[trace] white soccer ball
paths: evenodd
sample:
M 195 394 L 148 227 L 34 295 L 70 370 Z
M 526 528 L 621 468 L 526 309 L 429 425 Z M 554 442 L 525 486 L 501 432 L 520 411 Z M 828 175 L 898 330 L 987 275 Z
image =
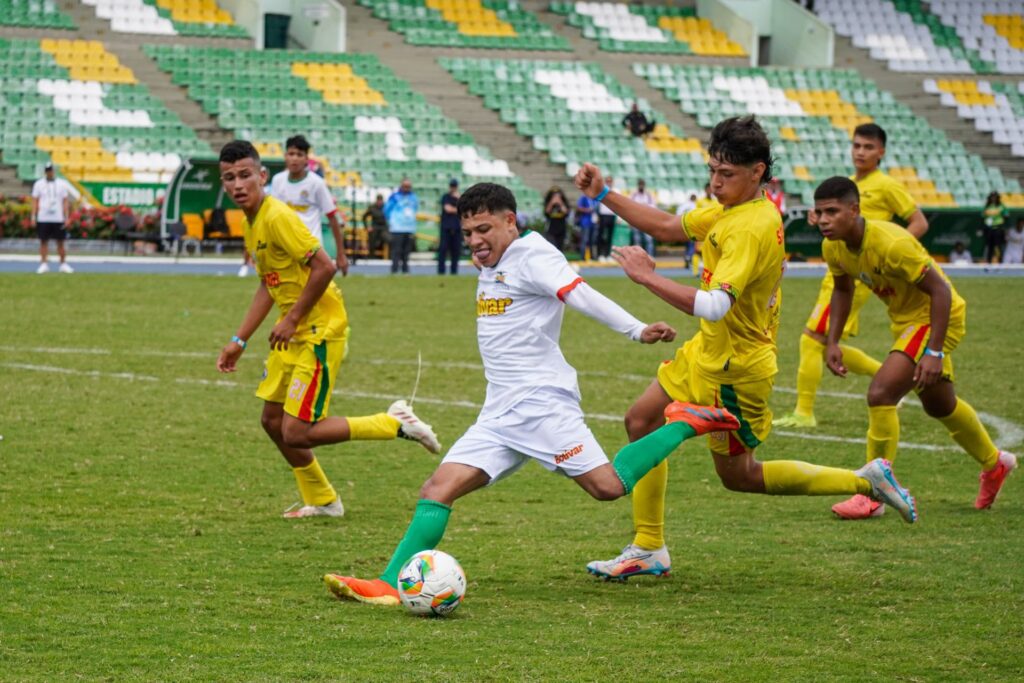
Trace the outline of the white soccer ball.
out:
M 401 569 L 398 578 L 398 590 L 401 602 L 414 614 L 444 616 L 454 611 L 462 601 L 466 590 L 466 579 L 463 569 L 453 557 L 441 551 L 435 550 L 426 550 L 414 554 Z

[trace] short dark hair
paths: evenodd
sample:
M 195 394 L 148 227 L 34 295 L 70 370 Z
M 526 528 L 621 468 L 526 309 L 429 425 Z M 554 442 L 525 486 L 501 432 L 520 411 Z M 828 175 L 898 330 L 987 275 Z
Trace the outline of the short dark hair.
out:
M 517 212 L 517 204 L 514 195 L 507 187 L 498 184 L 485 182 L 475 184 L 466 190 L 460 197 L 457 203 L 457 210 L 460 217 L 470 216 L 483 212 L 496 214 L 506 211 Z
M 853 136 L 858 136 L 878 140 L 881 144 L 884 148 L 887 143 L 887 135 L 884 129 L 880 126 L 874 123 L 865 123 L 859 125 L 854 129 Z
M 307 139 L 302 134 L 290 137 L 286 140 L 285 147 L 286 150 L 290 148 L 295 148 L 304 153 L 308 154 L 311 146 Z
M 233 140 L 222 147 L 219 157 L 219 162 L 224 163 L 234 163 L 246 158 L 252 158 L 258 166 L 261 165 L 261 160 L 258 152 L 250 142 L 245 140 Z
M 822 182 L 816 189 L 814 195 L 814 200 L 837 200 L 850 203 L 855 202 L 859 202 L 859 191 L 855 182 L 848 178 L 843 176 L 833 176 Z
M 730 164 L 743 165 L 752 165 L 760 162 L 765 164 L 765 170 L 760 182 L 768 182 L 772 177 L 773 159 L 771 153 L 771 143 L 766 133 L 754 116 L 745 116 L 741 117 L 732 117 L 719 122 L 712 131 L 708 145 L 709 156 Z

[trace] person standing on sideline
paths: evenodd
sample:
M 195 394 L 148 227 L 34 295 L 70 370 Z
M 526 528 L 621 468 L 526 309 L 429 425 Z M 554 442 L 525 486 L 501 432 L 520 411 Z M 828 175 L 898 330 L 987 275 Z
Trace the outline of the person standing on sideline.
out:
M 1006 245 L 1003 256 L 1003 264 L 1021 264 L 1024 260 L 1024 218 L 1020 218 L 1017 222 L 1016 227 L 1008 231 L 1006 237 Z
M 690 194 L 689 198 L 677 206 L 676 214 L 681 221 L 685 219 L 685 215 L 691 211 L 697 208 L 697 194 Z M 690 269 L 694 257 L 696 244 L 694 240 L 688 240 L 685 245 L 684 260 L 686 269 Z
M 453 275 L 458 274 L 458 264 L 462 250 L 462 239 L 460 222 L 456 208 L 460 194 L 458 180 L 452 178 L 449 183 L 449 191 L 441 197 L 440 228 L 440 236 L 437 262 L 439 275 L 445 275 L 445 261 L 450 262 L 449 272 Z
M 407 178 L 403 178 L 397 191 L 393 192 L 386 201 L 384 208 L 384 213 L 389 225 L 391 236 L 390 250 L 391 254 L 391 273 L 409 273 L 409 257 L 413 247 L 417 225 L 417 214 L 419 210 L 419 201 L 417 195 L 413 192 L 411 180 Z
M 642 246 L 647 253 L 653 257 L 655 253 L 654 238 L 631 225 L 631 237 L 630 241 L 631 245 L 635 245 Z M 636 202 L 643 205 L 655 208 L 657 205 L 653 194 L 646 190 L 644 179 L 639 179 L 636 190 L 631 194 L 631 199 Z
M 580 231 L 579 244 L 580 259 L 586 261 L 594 257 L 596 247 L 594 213 L 597 202 L 583 194 L 577 202 L 575 212 L 575 222 Z
M 546 235 L 548 240 L 559 252 L 563 251 L 569 211 L 569 202 L 562 190 L 557 186 L 552 186 L 544 197 L 544 214 L 546 218 L 547 226 Z
M 1009 217 L 1008 208 L 1002 203 L 1000 194 L 994 190 L 989 195 L 982 213 L 983 218 L 985 245 L 984 259 L 986 263 L 999 263 L 1001 253 L 1004 249 L 1006 240 L 1005 225 Z
M 44 169 L 44 177 L 37 180 L 32 187 L 32 220 L 40 240 L 40 264 L 36 272 L 42 274 L 49 272 L 49 265 L 47 264 L 49 240 L 56 240 L 60 264 L 58 269 L 62 273 L 74 273 L 73 269 L 66 261 L 65 239 L 67 235 L 66 227 L 71 211 L 71 199 L 75 194 L 74 190 L 66 180 L 55 177 L 55 169 L 52 162 L 47 162 Z
M 384 212 L 384 200 L 383 195 L 377 193 L 374 204 L 367 207 L 362 216 L 362 223 L 369 233 L 368 243 L 371 256 L 375 256 L 383 250 L 384 245 L 388 244 L 390 237 L 388 225 Z
M 598 261 L 605 262 L 611 262 L 611 248 L 617 216 L 605 203 L 598 203 L 598 230 L 597 241 Z M 605 182 L 611 192 L 615 192 L 613 185 L 614 180 L 612 176 L 605 176 Z
M 292 208 L 265 192 L 267 174 L 254 147 L 248 141 L 236 140 L 224 145 L 218 158 L 223 190 L 245 214 L 244 237 L 247 249 L 253 254 L 259 285 L 246 314 L 231 341 L 222 348 L 215 367 L 222 373 L 236 372 L 237 363 L 254 334 L 275 305 L 280 313 L 269 335 L 270 350 L 256 396 L 263 399 L 262 426 L 292 469 L 303 502 L 282 514 L 289 519 L 319 516 L 338 517 L 344 515 L 343 503 L 318 463 L 312 448 L 353 440 L 389 440 L 401 437 L 417 441 L 432 453 L 440 453 L 441 446 L 431 428 L 416 417 L 405 400 L 395 401 L 386 412 L 357 417 L 327 416 L 337 374 L 348 348 L 349 326 L 341 290 L 332 282 L 337 268 Z

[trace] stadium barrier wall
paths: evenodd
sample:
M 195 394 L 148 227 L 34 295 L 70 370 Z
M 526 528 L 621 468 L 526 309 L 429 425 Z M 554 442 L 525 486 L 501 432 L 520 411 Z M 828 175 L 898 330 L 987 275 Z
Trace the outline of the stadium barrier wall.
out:
M 740 45 L 748 53 L 750 66 L 757 66 L 759 62 L 759 40 L 758 31 L 753 22 L 737 13 L 722 0 L 697 0 L 697 16 L 709 19 L 717 28 L 727 34 L 729 38 Z

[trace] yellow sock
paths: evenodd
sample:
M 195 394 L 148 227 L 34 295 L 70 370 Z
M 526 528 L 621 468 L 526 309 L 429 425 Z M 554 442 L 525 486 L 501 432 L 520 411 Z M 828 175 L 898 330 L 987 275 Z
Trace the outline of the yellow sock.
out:
M 379 413 L 371 416 L 351 417 L 346 417 L 349 426 L 350 440 L 388 440 L 397 438 L 400 422 L 395 418 L 385 413 Z
M 796 414 L 809 417 L 813 416 L 817 389 L 822 377 L 823 369 L 823 358 L 825 346 L 806 334 L 802 334 L 800 340 L 800 355 L 797 376 L 797 401 L 795 410 Z
M 656 549 L 665 545 L 664 532 L 664 518 L 665 500 L 668 477 L 668 461 L 666 458 L 638 481 L 632 492 L 632 500 L 635 531 L 634 544 L 645 549 Z
M 878 458 L 885 458 L 891 462 L 895 460 L 898 444 L 900 429 L 896 406 L 869 406 L 869 426 L 867 434 L 867 462 Z
M 881 366 L 880 362 L 870 356 L 859 348 L 841 344 L 840 347 L 843 353 L 843 363 L 849 371 L 859 375 L 870 376 L 874 376 Z
M 954 411 L 946 417 L 939 418 L 955 441 L 972 457 L 981 464 L 983 469 L 987 471 L 995 468 L 998 463 L 999 451 L 991 439 L 972 406 L 962 399 L 958 399 Z
M 762 471 L 766 493 L 773 495 L 813 495 L 869 494 L 871 490 L 870 482 L 856 475 L 853 471 L 842 469 L 815 465 L 799 461 L 767 461 L 762 463 Z
M 326 505 L 338 498 L 335 490 L 328 480 L 315 457 L 312 463 L 304 467 L 292 468 L 294 473 L 304 504 L 320 506 Z

